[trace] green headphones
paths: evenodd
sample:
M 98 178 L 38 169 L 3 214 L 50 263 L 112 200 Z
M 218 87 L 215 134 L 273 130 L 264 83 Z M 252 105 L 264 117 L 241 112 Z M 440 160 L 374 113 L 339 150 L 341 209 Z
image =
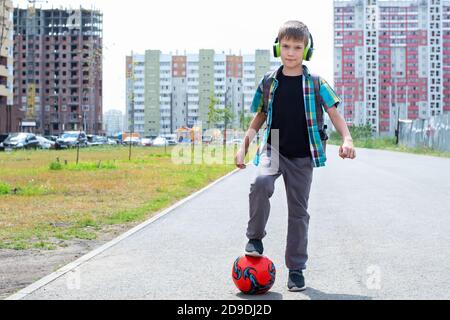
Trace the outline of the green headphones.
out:
M 311 34 L 309 34 L 310 41 L 309 42 L 307 47 L 305 48 L 304 53 L 303 59 L 306 61 L 310 61 L 313 55 L 314 51 L 314 44 L 313 39 Z M 281 57 L 281 50 L 279 40 L 277 36 L 273 49 L 274 57 L 277 58 Z

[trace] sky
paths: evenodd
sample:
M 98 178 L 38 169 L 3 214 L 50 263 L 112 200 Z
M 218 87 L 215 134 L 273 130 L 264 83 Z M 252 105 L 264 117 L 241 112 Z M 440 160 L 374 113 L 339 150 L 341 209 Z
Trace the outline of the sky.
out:
M 306 62 L 311 72 L 319 74 L 332 84 L 333 78 L 333 0 L 317 0 L 313 1 L 297 0 L 228 0 L 224 1 L 214 0 L 150 0 L 50 0 L 46 2 L 37 0 L 36 7 L 49 8 L 53 7 L 78 8 L 80 5 L 87 9 L 94 8 L 103 12 L 104 59 L 103 90 L 103 110 L 116 109 L 125 111 L 125 56 L 133 53 L 142 53 L 149 49 L 157 49 L 165 53 L 196 53 L 200 49 L 214 49 L 217 53 L 251 54 L 257 49 L 265 49 L 272 50 L 272 46 L 281 25 L 287 20 L 299 20 L 306 24 L 313 36 L 316 49 L 312 61 Z M 27 7 L 28 0 L 13 0 L 15 6 Z

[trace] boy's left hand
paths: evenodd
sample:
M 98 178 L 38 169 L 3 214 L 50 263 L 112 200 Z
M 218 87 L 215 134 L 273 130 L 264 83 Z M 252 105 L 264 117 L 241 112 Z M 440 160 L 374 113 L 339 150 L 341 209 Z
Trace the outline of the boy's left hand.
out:
M 353 142 L 350 140 L 345 140 L 343 144 L 340 148 L 339 152 L 339 156 L 343 159 L 352 159 L 352 160 L 356 158 L 356 151 L 354 147 Z

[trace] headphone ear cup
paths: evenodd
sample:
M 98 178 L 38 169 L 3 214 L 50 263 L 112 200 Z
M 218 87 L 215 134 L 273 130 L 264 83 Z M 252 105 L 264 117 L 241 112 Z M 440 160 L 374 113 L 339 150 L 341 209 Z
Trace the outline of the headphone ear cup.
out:
M 311 33 L 310 35 L 310 40 L 307 48 L 305 54 L 304 60 L 309 61 L 310 61 L 313 55 L 314 51 L 314 44 L 313 39 Z
M 305 53 L 304 60 L 306 61 L 310 61 L 312 57 L 313 53 L 314 48 L 313 50 L 313 48 L 309 48 L 309 49 L 305 51 Z
M 312 36 L 310 32 L 309 37 L 309 39 L 308 52 L 306 56 L 306 61 L 311 61 L 312 55 L 313 57 L 314 49 L 314 41 Z
M 310 48 L 309 51 L 310 51 L 309 54 L 308 61 L 310 61 L 312 59 L 314 51 L 314 48 Z
M 274 44 L 273 48 L 274 56 L 275 58 L 279 58 L 281 55 L 280 49 L 280 45 L 281 44 L 278 43 Z

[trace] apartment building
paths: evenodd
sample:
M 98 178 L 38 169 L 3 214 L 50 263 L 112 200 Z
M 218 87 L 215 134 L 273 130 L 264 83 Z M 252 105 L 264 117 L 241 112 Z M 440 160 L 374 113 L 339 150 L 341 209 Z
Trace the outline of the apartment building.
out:
M 405 0 L 401 1 L 385 0 L 334 0 L 334 26 L 335 50 L 334 54 L 335 86 L 337 92 L 343 100 L 339 109 L 349 125 L 356 125 L 370 123 L 374 132 L 384 135 L 394 135 L 399 119 L 411 119 L 426 118 L 450 111 L 450 0 Z
M 216 109 L 223 109 L 227 106 L 232 110 L 234 117 L 232 123 L 228 127 L 239 128 L 242 111 L 247 115 L 255 92 L 256 85 L 266 72 L 278 68 L 281 63 L 279 59 L 272 58 L 269 50 L 258 50 L 252 55 L 241 55 L 218 53 L 210 49 L 202 49 L 197 53 L 183 54 L 164 54 L 158 50 L 149 50 L 144 54 L 133 54 L 126 57 L 126 84 L 127 96 L 126 107 L 127 129 L 145 136 L 155 136 L 175 133 L 177 129 L 184 127 L 191 127 L 201 125 L 205 130 L 211 125 L 208 118 L 209 108 L 213 97 Z M 222 130 L 226 124 L 220 123 L 214 126 Z
M 107 136 L 111 137 L 117 134 L 118 133 L 123 131 L 123 122 L 124 116 L 122 111 L 117 109 L 113 109 L 106 111 L 103 118 L 104 122 L 104 131 Z
M 13 96 L 13 38 L 13 26 L 12 11 L 13 9 L 11 0 L 5 0 L 0 2 L 0 133 L 7 133 L 18 130 L 19 116 L 18 111 L 12 108 Z
M 81 7 L 77 10 L 67 9 L 38 9 L 30 8 L 26 9 L 14 8 L 14 106 L 23 112 L 20 127 L 21 131 L 29 131 L 49 135 L 57 135 L 65 131 L 82 129 L 88 133 L 95 134 L 102 134 L 102 54 L 103 46 L 102 21 L 103 17 L 102 13 L 96 10 L 88 10 Z

